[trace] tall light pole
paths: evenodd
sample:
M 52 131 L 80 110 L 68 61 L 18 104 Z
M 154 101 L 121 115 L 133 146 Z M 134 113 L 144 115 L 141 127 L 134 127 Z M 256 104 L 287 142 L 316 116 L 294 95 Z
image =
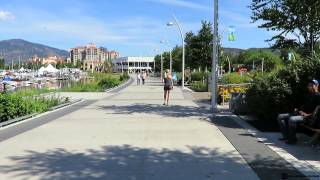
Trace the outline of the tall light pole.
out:
M 211 84 L 212 88 L 212 96 L 211 100 L 212 110 L 215 111 L 217 110 L 217 68 L 216 68 L 218 60 L 218 39 L 218 0 L 214 0 L 214 25 L 213 44 L 213 50 L 212 69 L 212 79 Z
M 185 69 L 185 44 L 184 35 L 181 27 L 176 17 L 173 14 L 173 18 L 175 22 L 176 23 L 170 22 L 169 23 L 168 21 L 167 26 L 174 26 L 174 25 L 178 26 L 179 31 L 181 36 L 182 46 L 182 88 L 184 88 L 184 81 L 185 77 L 184 79 L 185 75 L 184 71 Z
M 159 42 L 162 44 L 163 44 L 167 45 L 169 49 L 170 59 L 170 64 L 169 62 L 170 66 L 169 64 L 171 74 L 173 72 L 172 69 L 172 51 L 169 44 L 169 41 L 165 41 L 163 40 Z

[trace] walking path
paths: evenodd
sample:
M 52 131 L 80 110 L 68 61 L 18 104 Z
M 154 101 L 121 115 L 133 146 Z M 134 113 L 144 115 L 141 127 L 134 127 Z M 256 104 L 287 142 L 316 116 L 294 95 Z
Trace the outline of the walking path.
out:
M 167 107 L 162 105 L 163 90 L 161 84 L 153 79 L 144 86 L 137 86 L 133 84 L 117 93 L 110 93 L 98 100 L 85 101 L 74 106 L 10 127 L 0 130 L 0 179 L 97 179 L 120 180 L 172 180 L 242 179 L 247 180 L 259 178 L 217 127 L 207 120 L 211 113 L 206 109 L 200 108 L 192 101 L 185 97 L 179 88 L 173 89 L 171 105 Z
M 30 120 L 15 125 L 0 129 L 0 179 L 97 179 L 120 180 L 193 180 L 242 179 L 246 180 L 257 179 L 280 179 L 282 174 L 302 176 L 296 169 L 270 149 L 249 134 L 227 114 L 220 113 L 213 115 L 206 107 L 197 105 L 192 99 L 192 95 L 176 87 L 172 93 L 170 106 L 163 106 L 163 86 L 155 79 L 150 79 L 145 86 L 136 86 L 134 82 L 128 88 L 123 87 L 118 91 L 114 90 L 107 93 L 83 93 L 67 94 L 75 98 L 84 97 L 85 101 L 55 112 L 48 113 Z

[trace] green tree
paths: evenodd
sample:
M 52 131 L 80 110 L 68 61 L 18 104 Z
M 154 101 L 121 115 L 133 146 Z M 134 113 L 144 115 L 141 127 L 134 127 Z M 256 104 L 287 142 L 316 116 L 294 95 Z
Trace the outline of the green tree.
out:
M 211 23 L 206 21 L 202 21 L 202 26 L 198 33 L 196 35 L 192 32 L 188 32 L 185 39 L 186 45 L 186 65 L 192 69 L 196 69 L 200 67 L 201 69 L 205 69 L 206 67 L 210 69 L 212 62 L 212 46 L 213 36 L 212 25 Z
M 280 32 L 267 41 L 275 41 L 274 47 L 281 48 L 290 48 L 299 47 L 304 49 L 304 55 L 312 55 L 316 43 L 320 37 L 320 0 L 252 0 L 252 3 L 250 7 L 253 12 L 252 19 L 255 23 L 262 20 L 263 23 L 258 28 L 265 28 L 269 31 L 275 31 Z M 296 38 L 292 38 L 293 35 Z
M 172 62 L 173 60 L 172 65 L 173 71 L 177 72 L 181 72 L 182 70 L 182 48 L 181 46 L 177 46 L 173 48 L 172 53 L 172 60 L 173 58 Z
M 173 48 L 172 53 L 172 65 L 173 71 L 177 72 L 181 72 L 182 66 L 181 61 L 182 63 L 182 48 L 179 46 L 177 46 Z M 163 59 L 163 70 L 171 68 L 170 67 L 170 53 L 166 51 L 162 53 Z M 155 56 L 155 70 L 156 72 L 160 72 L 161 70 L 161 56 L 160 54 Z
M 271 71 L 280 67 L 283 65 L 282 60 L 281 58 L 272 52 L 271 51 L 263 50 L 257 50 L 253 49 L 251 50 L 247 50 L 241 53 L 240 53 L 238 61 L 247 66 L 253 66 L 254 63 L 255 65 L 255 69 L 260 68 L 261 70 L 262 66 L 262 60 L 264 63 L 264 71 L 268 71 L 271 72 Z

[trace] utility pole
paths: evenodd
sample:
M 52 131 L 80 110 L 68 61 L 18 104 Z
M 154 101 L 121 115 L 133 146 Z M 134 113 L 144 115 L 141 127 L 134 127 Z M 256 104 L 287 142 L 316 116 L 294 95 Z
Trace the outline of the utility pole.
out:
M 214 0 L 214 25 L 213 44 L 213 50 L 212 69 L 212 79 L 211 83 L 212 89 L 212 93 L 211 100 L 212 110 L 215 111 L 217 110 L 217 83 L 216 85 L 217 77 L 217 71 L 218 53 L 218 49 L 217 45 L 218 39 L 218 0 Z

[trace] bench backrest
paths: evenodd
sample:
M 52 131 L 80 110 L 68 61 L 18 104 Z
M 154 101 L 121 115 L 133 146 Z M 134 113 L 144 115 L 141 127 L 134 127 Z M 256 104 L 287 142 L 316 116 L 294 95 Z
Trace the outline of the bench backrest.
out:
M 313 113 L 312 118 L 310 120 L 309 125 L 310 125 L 315 128 L 320 128 L 320 106 L 317 106 Z

